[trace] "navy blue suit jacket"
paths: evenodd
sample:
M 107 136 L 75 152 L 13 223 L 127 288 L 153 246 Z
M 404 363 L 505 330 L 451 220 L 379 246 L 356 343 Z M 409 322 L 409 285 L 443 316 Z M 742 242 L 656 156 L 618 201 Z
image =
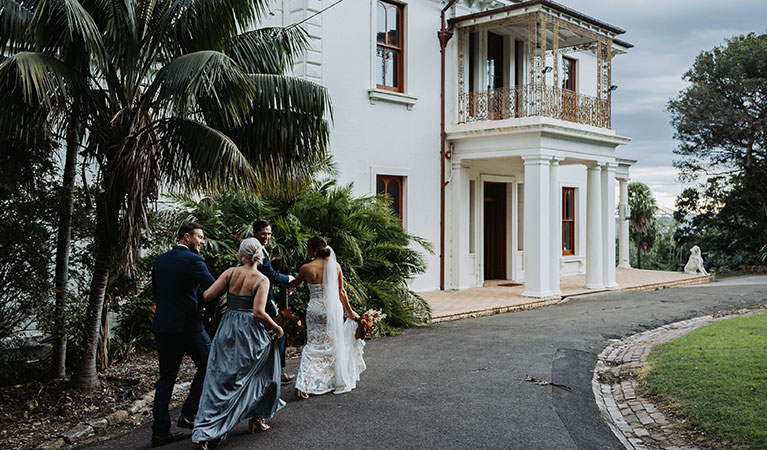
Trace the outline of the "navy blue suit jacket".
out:
M 258 268 L 258 270 L 270 280 L 270 286 L 269 286 L 267 302 L 265 310 L 268 315 L 273 318 L 277 316 L 277 306 L 274 299 L 273 286 L 275 283 L 284 284 L 288 284 L 290 279 L 287 275 L 279 273 L 272 267 L 268 253 L 264 248 L 264 256 L 262 261 Z
M 202 257 L 184 246 L 178 245 L 171 250 L 158 256 L 154 263 L 152 272 L 153 288 L 156 305 L 156 309 L 151 331 L 157 333 L 177 333 L 202 331 L 203 327 L 199 316 L 197 294 L 198 288 L 207 289 L 215 280 L 206 266 Z

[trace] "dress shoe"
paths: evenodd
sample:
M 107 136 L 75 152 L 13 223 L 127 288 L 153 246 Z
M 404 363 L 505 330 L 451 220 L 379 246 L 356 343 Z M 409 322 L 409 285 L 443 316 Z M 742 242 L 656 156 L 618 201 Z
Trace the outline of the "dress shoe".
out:
M 177 427 L 182 428 L 193 429 L 194 427 L 194 417 L 191 419 L 186 418 L 183 414 L 181 414 L 177 422 Z
M 156 447 L 160 446 L 183 439 L 188 436 L 184 434 L 179 432 L 173 432 L 171 431 L 165 434 L 153 434 L 151 442 L 152 442 L 152 447 Z
M 282 372 L 281 377 L 281 383 L 284 384 L 290 383 L 295 377 L 295 375 L 293 374 L 288 374 L 284 372 Z

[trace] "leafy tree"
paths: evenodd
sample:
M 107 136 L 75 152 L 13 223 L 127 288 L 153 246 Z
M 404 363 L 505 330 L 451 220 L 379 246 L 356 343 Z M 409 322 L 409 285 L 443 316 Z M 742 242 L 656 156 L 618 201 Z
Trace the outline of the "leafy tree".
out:
M 91 389 L 98 385 L 95 360 L 103 306 L 109 281 L 134 267 L 142 229 L 146 227 L 148 202 L 157 198 L 160 188 L 202 190 L 231 186 L 252 190 L 274 185 L 297 186 L 324 162 L 329 132 L 325 114 L 330 108 L 326 91 L 313 83 L 283 75 L 308 42 L 300 28 L 251 30 L 269 5 L 267 0 L 227 0 L 214 3 L 192 0 L 175 2 L 147 0 L 119 3 L 67 0 L 7 0 L 3 6 L 0 33 L 4 54 L 0 69 L 0 84 L 20 90 L 28 103 L 44 105 L 52 111 L 69 111 L 82 115 L 78 123 L 85 124 L 83 157 L 99 169 L 94 189 L 96 216 L 93 269 L 86 320 L 85 355 L 72 380 L 76 387 Z M 71 43 L 87 50 L 84 54 L 61 51 Z M 74 54 L 87 57 L 73 65 L 66 57 Z M 19 124 L 33 129 L 37 122 Z
M 755 176 L 764 176 L 767 157 L 767 70 L 767 34 L 750 33 L 727 40 L 725 44 L 703 52 L 697 57 L 693 66 L 683 77 L 691 84 L 667 104 L 672 116 L 672 124 L 676 130 L 675 138 L 681 142 L 675 152 L 682 157 L 675 162 L 686 178 L 694 178 L 701 173 L 710 174 L 717 171 L 742 173 L 748 178 Z
M 722 45 L 701 53 L 692 67 L 683 77 L 691 84 L 668 103 L 676 138 L 680 143 L 675 153 L 681 156 L 674 164 L 681 169 L 681 179 L 694 180 L 700 175 L 710 176 L 705 186 L 684 192 L 679 198 L 681 228 L 677 237 L 687 246 L 691 238 L 712 252 L 717 266 L 754 261 L 759 250 L 767 241 L 767 185 L 764 181 L 767 176 L 767 58 L 767 34 L 752 33 L 731 38 Z
M 633 182 L 628 185 L 628 200 L 631 213 L 630 222 L 630 237 L 637 249 L 637 268 L 641 268 L 641 253 L 647 253 L 652 249 L 657 233 L 657 227 L 655 223 L 655 213 L 657 210 L 657 204 L 648 186 L 639 182 Z

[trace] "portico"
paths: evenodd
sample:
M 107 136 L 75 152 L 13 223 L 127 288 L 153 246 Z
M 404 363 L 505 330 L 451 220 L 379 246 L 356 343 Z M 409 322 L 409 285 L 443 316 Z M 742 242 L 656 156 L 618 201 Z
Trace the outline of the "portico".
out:
M 632 161 L 618 158 L 616 149 L 630 141 L 611 130 L 611 68 L 613 55 L 625 53 L 631 45 L 614 38 L 624 31 L 548 1 L 540 0 L 450 19 L 457 37 L 449 46 L 452 57 L 452 100 L 447 102 L 450 117 L 446 128 L 450 157 L 446 188 L 448 269 L 447 288 L 462 289 L 483 286 L 486 281 L 502 285 L 524 284 L 521 296 L 541 299 L 561 297 L 561 276 L 584 275 L 584 287 L 593 290 L 617 287 L 616 274 L 615 188 L 618 180 L 627 180 Z M 623 220 L 619 232 L 621 243 L 628 240 Z M 627 206 L 619 207 L 625 218 Z

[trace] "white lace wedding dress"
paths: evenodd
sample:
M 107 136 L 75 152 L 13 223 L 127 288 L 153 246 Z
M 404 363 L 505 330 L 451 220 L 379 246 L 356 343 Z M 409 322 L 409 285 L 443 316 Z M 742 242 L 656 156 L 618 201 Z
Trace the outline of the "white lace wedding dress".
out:
M 357 322 L 348 319 L 344 321 L 342 305 L 339 298 L 335 255 L 331 250 L 331 255 L 327 258 L 323 284 L 307 284 L 310 292 L 310 299 L 306 313 L 307 343 L 303 349 L 300 366 L 295 385 L 296 389 L 309 394 L 319 395 L 332 391 L 337 394 L 347 392 L 355 388 L 361 372 L 366 368 L 363 358 L 364 340 L 355 339 L 354 335 L 357 327 Z

